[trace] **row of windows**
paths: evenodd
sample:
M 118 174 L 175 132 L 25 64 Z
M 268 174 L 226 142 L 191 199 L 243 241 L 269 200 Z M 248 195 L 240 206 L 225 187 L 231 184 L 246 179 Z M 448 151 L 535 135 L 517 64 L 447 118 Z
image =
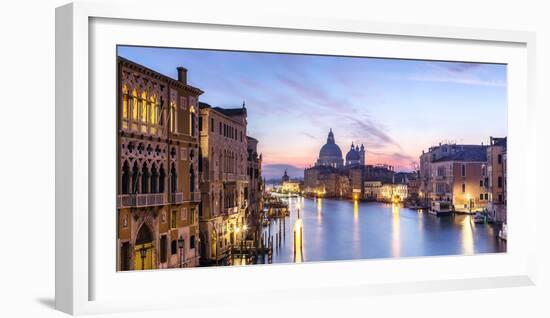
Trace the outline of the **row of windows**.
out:
M 157 124 L 163 124 L 159 121 L 160 115 L 159 101 L 155 93 L 148 96 L 147 91 L 143 91 L 140 95 L 135 88 L 130 94 L 127 84 L 122 87 L 122 119 L 123 117 L 122 125 L 124 129 L 128 129 L 130 124 L 133 130 L 138 130 L 138 123 L 141 123 L 140 128 L 141 132 L 157 133 Z
M 130 94 L 127 84 L 122 87 L 122 128 L 129 129 L 130 125 L 132 130 L 138 130 L 138 123 L 140 132 L 156 134 L 158 125 L 164 125 L 163 115 L 163 103 L 162 99 L 159 100 L 155 94 L 148 95 L 147 91 L 143 91 L 140 95 L 135 88 Z M 174 101 L 172 101 L 169 108 L 170 130 L 173 133 L 177 133 L 178 110 Z M 192 136 L 196 136 L 195 125 L 195 107 L 189 106 L 189 130 L 187 133 Z
M 136 161 L 131 169 L 130 168 L 128 161 L 124 161 L 122 169 L 122 175 L 121 190 L 122 194 L 151 193 L 163 193 L 165 190 L 165 185 L 166 173 L 163 165 L 161 164 L 158 170 L 156 164 L 153 164 L 151 169 L 144 165 L 140 169 Z M 177 185 L 177 174 L 174 166 L 172 169 L 171 173 L 172 181 L 172 188 Z
M 244 137 L 243 133 L 244 132 L 234 127 L 221 122 L 219 122 L 218 125 L 218 132 L 219 134 L 224 136 L 224 137 L 236 140 L 243 142 Z M 210 118 L 210 132 L 214 133 L 215 131 L 215 122 L 214 118 Z M 199 119 L 199 131 L 203 132 L 203 121 L 202 123 L 203 118 L 201 116 Z
M 140 193 L 144 194 L 151 193 L 163 193 L 165 190 L 165 185 L 166 173 L 163 165 L 161 164 L 159 168 L 154 163 L 150 169 L 144 164 L 139 168 L 136 161 L 131 169 L 130 168 L 128 161 L 124 161 L 122 169 L 122 175 L 121 190 L 122 194 L 135 194 Z M 172 193 L 177 192 L 177 185 L 178 177 L 176 169 L 173 164 L 170 171 L 170 189 Z M 192 164 L 189 170 L 189 188 L 192 193 L 195 189 L 195 173 Z

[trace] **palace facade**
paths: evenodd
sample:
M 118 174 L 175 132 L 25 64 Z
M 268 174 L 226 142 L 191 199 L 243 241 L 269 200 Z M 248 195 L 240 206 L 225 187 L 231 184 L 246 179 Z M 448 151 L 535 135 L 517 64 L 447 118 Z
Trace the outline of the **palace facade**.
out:
M 247 148 L 248 154 L 247 158 L 248 186 L 245 191 L 247 194 L 247 204 L 246 219 L 249 230 L 248 234 L 255 242 L 259 242 L 260 235 L 261 235 L 263 215 L 263 203 L 264 183 L 262 179 L 262 154 L 258 155 L 258 140 L 247 135 Z
M 420 156 L 420 193 L 426 198 L 431 201 L 444 201 L 451 202 L 455 211 L 466 212 L 472 212 L 485 209 L 489 200 L 489 194 L 485 182 L 488 177 L 487 164 L 487 156 L 488 146 L 482 145 L 441 144 L 430 148 Z
M 200 184 L 202 199 L 200 207 L 200 214 L 201 264 L 206 265 L 218 265 L 227 264 L 230 256 L 232 247 L 237 245 L 246 238 L 247 222 L 245 218 L 248 201 L 248 167 L 247 114 L 245 107 L 229 109 L 211 106 L 205 103 L 200 103 L 200 117 L 199 121 L 200 131 Z
M 485 181 L 485 185 L 489 193 L 488 204 L 488 213 L 498 222 L 507 223 L 507 218 L 506 208 L 507 204 L 507 194 L 506 187 L 507 183 L 506 176 L 507 142 L 507 137 L 501 138 L 490 137 L 489 147 L 487 149 L 487 176 Z
M 199 89 L 187 84 L 187 69 L 178 68 L 178 79 L 174 80 L 136 63 L 119 57 L 117 62 L 118 80 L 118 92 L 117 113 L 118 123 L 117 146 L 117 270 L 132 270 L 198 266 L 198 205 L 200 201 L 198 161 L 199 139 L 197 126 L 199 110 L 198 105 L 198 98 L 203 92 Z

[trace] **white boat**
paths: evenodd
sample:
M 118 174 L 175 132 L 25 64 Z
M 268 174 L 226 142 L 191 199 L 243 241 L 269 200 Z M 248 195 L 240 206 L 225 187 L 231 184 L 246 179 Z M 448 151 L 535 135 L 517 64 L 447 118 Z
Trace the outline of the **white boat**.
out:
M 502 226 L 502 228 L 499 232 L 498 236 L 500 239 L 507 240 L 507 224 L 504 223 Z
M 443 216 L 450 215 L 452 211 L 451 205 L 449 202 L 445 201 L 433 201 L 431 207 L 428 212 L 431 214 L 438 216 Z
M 476 213 L 473 217 L 473 222 L 477 224 L 484 223 L 486 222 L 486 217 L 481 213 Z

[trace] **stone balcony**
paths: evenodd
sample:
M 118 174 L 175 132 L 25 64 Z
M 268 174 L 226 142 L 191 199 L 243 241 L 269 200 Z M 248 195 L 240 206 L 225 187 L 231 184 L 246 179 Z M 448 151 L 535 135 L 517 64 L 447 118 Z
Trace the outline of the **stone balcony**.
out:
M 181 192 L 170 193 L 170 203 L 173 204 L 180 204 L 184 202 L 184 200 L 183 193 Z
M 155 193 L 151 194 L 125 194 L 117 196 L 117 208 L 142 207 L 160 206 L 164 205 L 169 204 L 168 197 L 166 193 Z
M 190 201 L 195 202 L 201 202 L 201 193 L 199 192 L 192 192 L 190 196 Z
M 235 207 L 226 208 L 222 209 L 221 215 L 224 216 L 228 216 L 237 213 L 239 209 L 238 208 L 237 206 L 233 206 Z

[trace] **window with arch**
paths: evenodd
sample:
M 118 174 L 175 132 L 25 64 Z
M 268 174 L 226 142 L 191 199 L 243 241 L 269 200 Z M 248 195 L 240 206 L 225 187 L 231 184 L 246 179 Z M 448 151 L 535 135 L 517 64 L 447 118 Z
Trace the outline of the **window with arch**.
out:
M 138 114 L 138 93 L 136 89 L 133 89 L 132 94 L 132 101 L 131 110 L 132 116 L 131 114 L 132 124 L 132 130 L 137 130 Z
M 163 193 L 165 188 L 165 181 L 166 173 L 164 169 L 163 165 L 161 165 L 159 171 L 158 191 L 159 193 Z
M 123 167 L 122 170 L 121 190 L 122 194 L 128 194 L 130 189 L 130 168 L 128 162 L 129 161 L 124 161 Z
M 148 167 L 144 164 L 142 170 L 142 193 L 149 193 L 149 171 Z
M 159 176 L 158 171 L 155 164 L 152 165 L 151 174 L 151 193 L 158 193 L 159 188 L 158 186 Z
M 147 102 L 147 92 L 143 91 L 141 95 L 141 102 L 140 113 L 141 127 L 141 131 L 143 132 L 147 132 L 147 107 L 148 109 Z
M 136 161 L 134 164 L 132 170 L 132 192 L 133 194 L 138 193 L 139 177 L 139 169 Z
M 171 192 L 173 193 L 177 192 L 177 174 L 176 169 L 174 165 L 175 164 L 172 164 L 171 173 Z
M 195 136 L 195 115 L 195 110 L 194 106 L 190 106 L 189 109 L 189 117 L 190 115 L 189 124 L 189 135 L 191 136 Z
M 150 113 L 149 111 L 150 117 L 150 131 L 152 134 L 156 134 L 157 130 L 158 118 L 158 103 L 157 98 L 155 94 L 152 94 L 150 98 Z
M 128 126 L 129 108 L 129 90 L 127 85 L 123 85 L 122 92 L 122 127 L 127 130 Z
M 170 132 L 172 133 L 176 133 L 177 131 L 177 109 L 175 101 L 172 101 L 170 104 Z

